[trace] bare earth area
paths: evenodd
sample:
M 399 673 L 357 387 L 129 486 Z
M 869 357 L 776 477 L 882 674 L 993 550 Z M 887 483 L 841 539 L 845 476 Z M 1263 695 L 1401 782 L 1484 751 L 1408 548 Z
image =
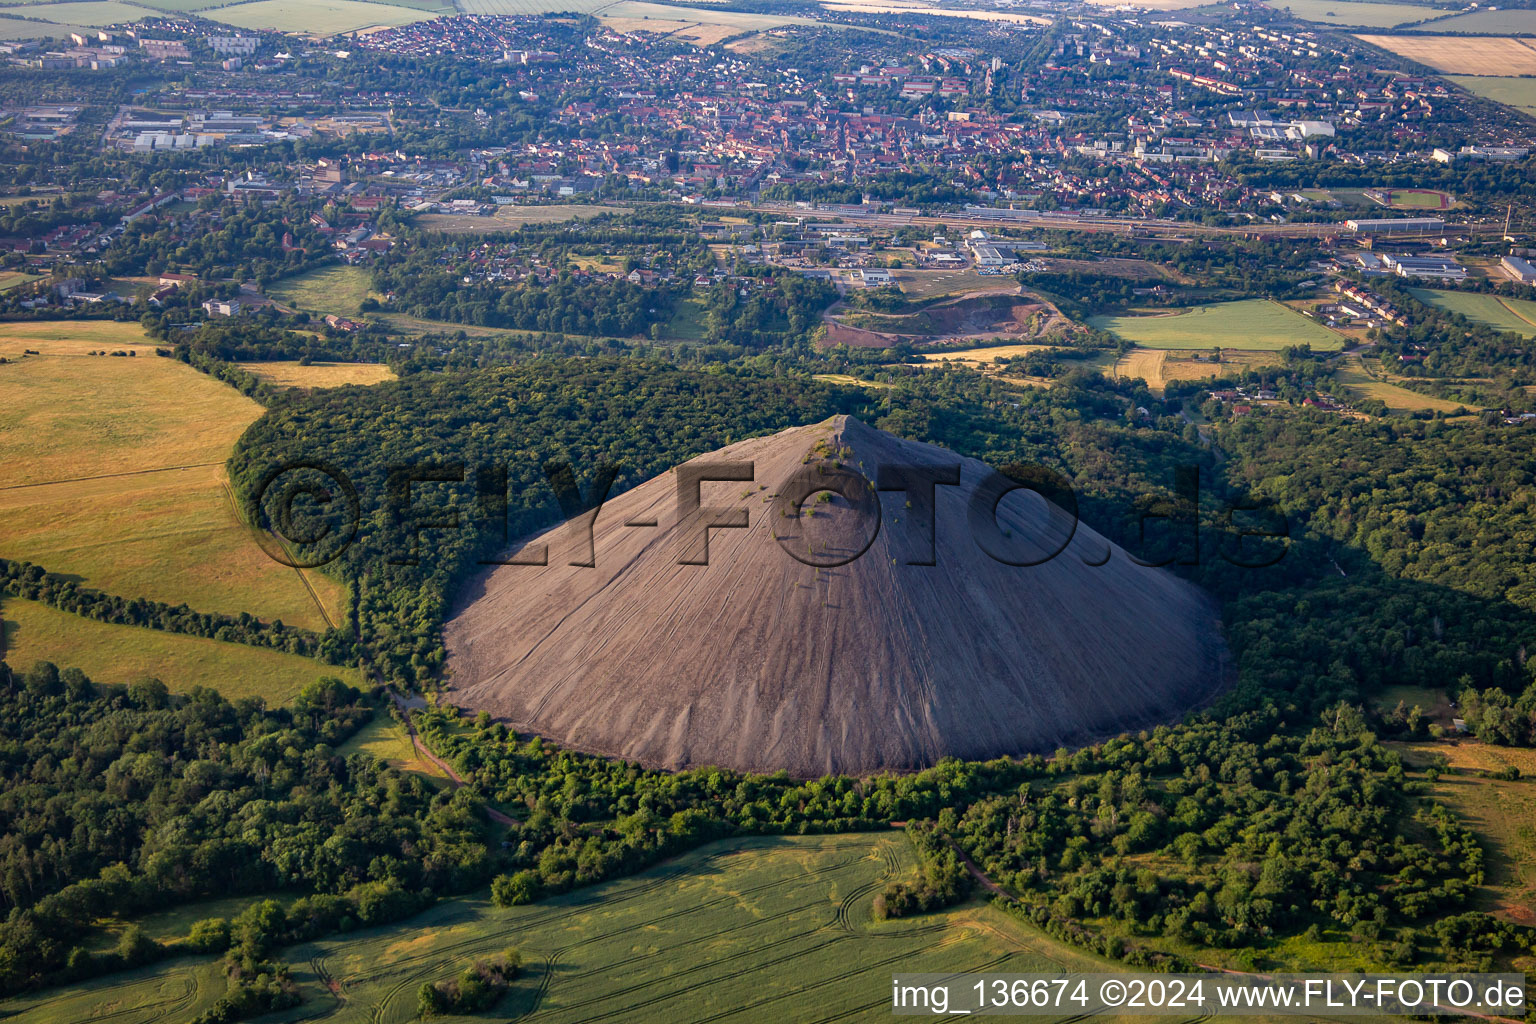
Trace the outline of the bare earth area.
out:
M 562 525 L 523 545 L 516 556 L 527 561 L 545 544 L 549 565 L 498 565 L 472 583 L 447 627 L 451 701 L 572 747 L 658 766 L 719 765 L 754 771 L 786 770 L 798 776 L 919 768 L 948 755 L 974 759 L 1052 749 L 1172 718 L 1221 688 L 1227 659 L 1214 606 L 1202 592 L 1162 570 L 1144 567 L 1036 495 L 1016 491 L 997 504 L 997 529 L 989 543 L 1009 565 L 978 548 L 993 502 L 972 522 L 972 498 L 992 472 L 984 464 L 840 417 L 742 442 L 691 461 L 685 468 L 751 463 L 751 479 L 701 484 L 703 511 L 679 516 L 680 468 L 655 478 L 606 504 L 595 519 L 592 569 L 568 564 L 588 557 L 583 532 Z M 857 476 L 876 480 L 880 466 L 951 467 L 960 464 L 960 485 L 937 487 L 932 506 L 921 493 L 875 492 Z M 680 563 L 704 555 L 702 522 L 734 517 L 746 527 L 708 530 L 707 565 Z M 789 482 L 798 473 L 814 495 L 797 508 Z M 844 497 L 821 500 L 838 479 L 851 480 Z

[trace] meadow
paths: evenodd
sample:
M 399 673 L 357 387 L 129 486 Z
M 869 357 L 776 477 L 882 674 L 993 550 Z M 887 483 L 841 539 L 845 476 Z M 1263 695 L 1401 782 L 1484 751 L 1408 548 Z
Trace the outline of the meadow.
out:
M 358 671 L 270 649 L 99 621 L 24 599 L 5 597 L 0 603 L 4 639 L 3 656 L 12 665 L 24 669 L 40 661 L 49 661 L 59 666 L 79 668 L 97 683 L 128 683 L 147 677 L 160 678 L 173 692 L 184 693 L 199 685 L 215 688 L 231 701 L 250 696 L 263 697 L 270 707 L 288 702 L 301 688 L 322 676 L 335 676 L 357 685 Z
M 1227 348 L 1251 351 L 1277 351 L 1289 346 L 1310 344 L 1315 351 L 1335 351 L 1343 348 L 1343 339 L 1332 331 L 1286 306 L 1268 300 L 1250 299 L 1197 307 L 1176 313 L 1092 317 L 1089 322 L 1092 326 L 1115 334 L 1145 348 L 1179 350 Z
M 1536 74 L 1536 46 L 1531 41 L 1505 37 L 1475 37 L 1423 35 L 1357 35 L 1360 40 L 1442 72 L 1453 74 L 1474 74 L 1494 68 L 1506 75 L 1523 75 Z M 1532 12 L 1498 12 L 1499 18 L 1511 13 L 1536 14 Z M 1448 21 L 1445 27 L 1454 27 Z
M 403 724 L 387 714 L 379 712 L 372 721 L 362 728 L 337 750 L 338 755 L 346 757 L 356 753 L 367 753 L 399 769 L 415 773 L 438 782 L 446 781 L 442 771 L 431 762 L 420 756 Z
M 6 291 L 37 280 L 41 279 L 42 275 L 36 275 L 22 272 L 10 271 L 0 271 L 0 292 Z
M 254 0 L 252 2 L 236 4 L 203 13 L 204 17 L 241 28 L 278 30 L 318 36 L 335 35 L 375 26 L 399 26 L 431 18 L 442 12 L 436 8 L 428 10 L 368 0 Z
M 1351 353 L 1344 356 L 1334 373 L 1334 379 L 1346 387 L 1357 400 L 1381 400 L 1393 413 L 1408 413 L 1420 411 L 1451 413 L 1467 407 L 1462 404 L 1419 393 L 1374 376 L 1366 367 L 1358 354 Z
M 482 234 L 512 230 L 525 225 L 555 223 L 578 219 L 589 219 L 605 213 L 627 212 L 627 207 L 608 205 L 564 204 L 546 205 L 510 205 L 499 207 L 491 216 L 485 217 L 450 214 L 418 214 L 412 223 L 421 229 L 452 234 Z
M 63 34 L 77 26 L 96 26 L 131 22 L 147 17 L 155 16 L 157 12 L 145 6 L 113 0 L 80 0 L 78 2 L 44 3 L 0 7 L 0 16 L 11 15 L 27 18 L 42 18 L 60 27 L 51 34 Z
M 1410 292 L 1422 302 L 1462 315 L 1470 321 L 1529 337 L 1536 337 L 1536 302 L 1501 297 L 1489 294 L 1436 289 L 1410 288 Z
M 370 1021 L 376 1024 L 403 1024 L 416 1020 L 416 993 L 421 983 L 455 974 L 475 958 L 516 947 L 526 967 L 494 1012 L 494 1019 L 532 1018 L 551 1024 L 620 1020 L 664 1020 L 698 1024 L 719 1019 L 816 1021 L 888 1019 L 892 970 L 1057 972 L 1113 971 L 1114 965 L 1062 947 L 990 907 L 975 902 L 941 913 L 885 923 L 872 921 L 871 902 L 886 879 L 913 872 L 909 843 L 902 833 L 739 839 L 715 843 L 631 877 L 518 908 L 497 909 L 484 898 L 453 899 L 404 922 L 283 950 L 307 999 L 303 1005 L 263 1021 Z M 188 1018 L 222 992 L 223 983 L 201 962 L 189 958 L 0 1005 L 12 1024 L 92 1019 L 109 1013 L 116 1024 Z
M 174 360 L 159 357 L 136 323 L 40 321 L 0 326 L 0 355 L 14 360 L 0 368 L 0 458 L 9 469 L 0 493 L 0 557 L 33 561 L 54 572 L 79 576 L 84 585 L 127 597 L 143 597 L 210 612 L 243 612 L 315 630 L 337 620 L 345 592 L 340 584 L 316 573 L 300 574 L 268 558 L 235 513 L 222 468 L 237 437 L 262 413 L 259 405 L 225 385 Z M 134 357 L 87 354 L 92 351 L 135 351 Z
M 1268 0 L 1268 6 L 1280 11 L 1286 11 L 1300 19 L 1320 24 L 1388 28 L 1403 24 L 1417 22 L 1450 14 L 1453 10 L 1425 5 L 1398 3 L 1352 2 L 1347 0 Z
M 1518 109 L 1529 114 L 1536 114 L 1536 78 L 1463 75 L 1446 76 L 1456 84 L 1477 96 Z
M 1536 10 L 1526 9 L 1502 9 L 1498 10 L 1486 10 L 1459 15 L 1436 23 L 1433 28 L 1456 32 L 1499 35 L 1511 34 L 1530 35 L 1536 32 Z
M 303 312 L 346 315 L 357 315 L 361 302 L 372 293 L 368 271 L 363 268 L 343 265 L 322 267 L 281 279 L 268 289 L 269 298 Z
M 387 365 L 372 363 L 348 363 L 314 362 L 306 366 L 294 361 L 276 362 L 244 362 L 239 365 L 259 378 L 273 384 L 284 387 L 309 388 L 331 388 L 349 385 L 367 386 L 395 379 L 396 375 Z

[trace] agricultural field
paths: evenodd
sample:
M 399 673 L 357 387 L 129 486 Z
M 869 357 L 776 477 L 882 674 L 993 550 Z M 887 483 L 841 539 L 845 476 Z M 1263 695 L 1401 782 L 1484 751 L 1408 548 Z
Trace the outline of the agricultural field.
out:
M 518 908 L 497 909 L 484 897 L 450 900 L 405 922 L 282 950 L 307 1001 L 263 1021 L 362 1021 L 397 1024 L 417 1021 L 416 991 L 422 983 L 456 974 L 473 959 L 516 947 L 526 968 L 493 1012 L 499 1021 L 534 1015 L 550 1024 L 603 1020 L 668 1020 L 698 1024 L 729 1016 L 736 1020 L 878 1020 L 888 1018 L 892 970 L 1050 972 L 1114 971 L 1116 966 L 1063 947 L 978 901 L 928 916 L 882 923 L 871 920 L 871 901 L 886 879 L 913 871 L 907 839 L 895 833 L 741 839 L 715 843 L 631 877 Z M 204 960 L 185 959 L 0 1005 L 10 1024 L 92 1019 L 110 1013 L 115 1024 L 146 1024 L 167 1015 L 185 1020 L 223 992 L 223 983 Z
M 1357 35 L 1360 40 L 1439 71 L 1451 74 L 1474 74 L 1494 68 L 1506 75 L 1536 75 L 1536 41 L 1507 37 L 1476 37 L 1421 35 Z M 1498 12 L 1499 18 L 1511 13 L 1529 13 L 1536 17 L 1534 12 Z
M 16 271 L 0 271 L 0 293 L 40 279 L 44 275 L 37 275 Z
M 157 12 L 146 6 L 112 0 L 80 0 L 80 2 L 69 2 L 0 6 L 0 18 L 7 15 L 45 19 L 58 27 L 52 34 L 66 34 L 74 26 L 98 26 L 131 22 L 147 17 L 155 16 Z
M 1536 116 L 1536 78 L 1463 75 L 1451 75 L 1448 79 L 1473 94 Z
M 1198 307 L 1175 313 L 1092 317 L 1089 322 L 1092 326 L 1115 334 L 1145 348 L 1180 350 L 1227 348 L 1251 351 L 1277 351 L 1289 346 L 1308 344 L 1316 351 L 1335 351 L 1343 348 L 1343 337 L 1284 305 L 1261 299 L 1250 299 Z
M 269 297 L 282 304 L 304 312 L 343 315 L 358 315 L 361 302 L 372 293 L 368 271 L 360 267 L 336 265 L 318 268 L 285 278 L 275 283 L 268 291 Z
M 1536 337 L 1536 302 L 1502 297 L 1490 294 L 1419 288 L 1409 288 L 1410 292 L 1420 301 L 1462 315 L 1470 321 L 1529 337 Z
M 133 323 L 40 321 L 0 326 L 0 354 L 14 361 L 0 367 L 0 459 L 10 468 L 0 492 L 0 557 L 31 560 L 54 572 L 77 575 L 86 586 L 128 597 L 143 597 L 210 612 L 246 613 L 321 630 L 339 615 L 344 593 L 341 584 L 316 573 L 301 574 L 270 559 L 236 515 L 222 467 L 237 437 L 261 414 L 261 407 L 229 387 L 174 360 L 155 356 L 153 345 Z M 87 354 L 93 351 L 136 351 L 134 358 Z M 26 348 L 42 354 L 23 357 Z
M 1536 925 L 1536 750 L 1498 747 L 1471 741 L 1397 743 L 1389 744 L 1402 752 L 1408 765 L 1421 769 L 1436 764 L 1452 768 L 1432 784 L 1434 795 L 1451 807 L 1477 834 L 1487 855 L 1487 876 L 1479 900 L 1482 909 L 1528 925 Z M 1522 778 L 1512 781 L 1484 778 L 1475 773 L 1500 771 L 1511 766 L 1519 769 Z
M 314 362 L 307 366 L 294 361 L 280 362 L 246 362 L 238 365 L 260 378 L 281 387 L 312 388 L 331 388 L 349 385 L 367 386 L 395 379 L 395 373 L 387 365 L 370 363 L 346 363 Z
M 128 683 L 147 677 L 160 678 L 173 692 L 184 693 L 199 685 L 215 688 L 231 701 L 250 696 L 263 697 L 271 707 L 288 701 L 305 686 L 322 676 L 335 676 L 357 685 L 358 671 L 279 651 L 133 626 L 105 623 L 24 599 L 5 597 L 0 603 L 6 662 L 24 669 L 43 659 L 62 667 L 77 667 L 98 683 Z
M 1060 347 L 1043 344 L 1000 344 L 950 351 L 924 353 L 925 360 L 943 362 L 957 362 L 980 368 L 993 367 L 998 359 L 1006 360 L 1026 355 L 1033 352 L 1049 350 Z
M 1451 9 L 1404 3 L 1351 2 L 1347 0 L 1266 0 L 1267 5 L 1276 10 L 1286 12 L 1299 19 L 1321 24 L 1355 26 L 1371 28 L 1390 28 L 1398 25 L 1417 22 L 1454 13 Z
M 1425 395 L 1378 378 L 1369 371 L 1358 354 L 1352 353 L 1345 355 L 1334 373 L 1334 379 L 1345 387 L 1359 400 L 1381 400 L 1393 413 L 1408 413 L 1422 411 L 1450 413 L 1468 407 L 1463 404 Z
M 418 228 L 450 234 L 483 234 L 510 230 L 529 224 L 547 224 L 579 219 L 590 219 L 605 213 L 627 212 L 628 207 L 608 205 L 555 204 L 551 205 L 509 205 L 498 208 L 494 214 L 488 217 L 468 216 L 453 214 L 418 214 L 412 222 Z
M 1456 16 L 1435 24 L 1432 28 L 1463 33 L 1498 35 L 1536 35 L 1536 10 L 1526 9 L 1501 9 L 1480 11 Z
M 204 17 L 241 28 L 278 30 L 316 36 L 329 36 L 376 26 L 399 26 L 434 17 L 437 12 L 368 0 L 305 0 L 301 3 L 290 0 L 254 0 L 204 12 Z
M 835 2 L 824 2 L 820 5 L 827 10 L 834 11 L 887 14 L 903 14 L 963 18 L 991 21 L 1004 21 L 1020 24 L 1048 25 L 1052 21 L 1042 17 L 1011 12 L 944 7 L 905 3 L 867 3 L 860 0 L 835 0 Z

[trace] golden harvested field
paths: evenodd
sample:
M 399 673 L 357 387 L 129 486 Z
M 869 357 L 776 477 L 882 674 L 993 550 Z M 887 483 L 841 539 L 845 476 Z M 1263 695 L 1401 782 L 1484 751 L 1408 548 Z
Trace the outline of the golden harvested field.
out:
M 1189 352 L 1138 348 L 1126 354 L 1113 366 L 1113 375 L 1119 378 L 1141 377 L 1153 391 L 1162 392 L 1169 382 L 1197 380 L 1234 375 L 1247 370 L 1279 365 L 1278 354 L 1274 352 L 1223 350 L 1220 362 L 1194 358 Z
M 1536 75 L 1536 40 L 1507 37 L 1478 37 L 1411 35 L 1357 35 L 1357 39 L 1443 72 L 1454 74 L 1479 74 L 1494 71 L 1505 76 Z
M 87 586 L 128 597 L 143 597 L 208 612 L 241 613 L 320 630 L 328 624 L 309 586 L 335 622 L 343 603 L 342 585 L 316 573 L 300 574 L 269 559 L 235 514 L 222 467 L 236 438 L 261 414 L 261 407 L 223 384 L 171 359 L 159 357 L 136 324 L 97 322 L 36 322 L 0 326 L 0 354 L 15 360 L 0 367 L 0 458 L 9 470 L 0 491 L 0 556 L 34 561 L 50 571 L 75 575 Z M 136 357 L 89 356 L 91 350 L 136 351 Z M 21 358 L 28 347 L 42 354 Z
M 316 362 L 304 367 L 295 361 L 278 362 L 249 362 L 238 364 L 261 379 L 280 386 L 303 388 L 331 388 L 348 385 L 371 385 L 395 379 L 396 375 L 387 365 L 370 363 L 344 363 Z
M 1358 354 L 1350 353 L 1344 356 L 1334 374 L 1335 378 L 1359 399 L 1380 399 L 1392 412 L 1411 412 L 1425 410 L 1451 413 L 1461 408 L 1471 408 L 1462 404 L 1423 394 L 1377 378 L 1367 368 Z
M 992 367 L 997 359 L 1009 359 L 1035 352 L 1049 350 L 1061 347 L 1042 344 L 1014 344 L 1012 345 L 994 345 L 954 351 L 925 353 L 925 358 L 930 361 L 957 362 L 979 367 Z
M 83 670 L 94 682 L 127 683 L 148 677 L 160 678 L 173 692 L 183 693 L 198 685 L 216 688 L 230 701 L 251 695 L 263 697 L 271 707 L 289 701 L 301 688 L 322 676 L 334 676 L 357 685 L 357 671 L 274 650 L 130 626 L 110 624 L 61 611 L 41 603 L 7 597 L 0 604 L 6 661 L 24 670 L 40 660 Z

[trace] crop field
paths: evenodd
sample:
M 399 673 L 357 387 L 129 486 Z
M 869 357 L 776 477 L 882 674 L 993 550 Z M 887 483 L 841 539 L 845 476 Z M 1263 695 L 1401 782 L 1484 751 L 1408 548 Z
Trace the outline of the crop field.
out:
M 59 610 L 39 602 L 7 597 L 0 604 L 0 616 L 4 621 L 4 658 L 13 665 L 24 669 L 43 659 L 59 666 L 79 668 L 97 683 L 129 683 L 149 676 L 161 679 L 173 692 L 186 692 L 199 685 L 215 688 L 231 701 L 248 696 L 262 696 L 271 707 L 288 701 L 304 686 L 327 674 L 357 684 L 356 670 L 264 648 L 99 621 Z
M 1462 75 L 1446 76 L 1456 84 L 1477 96 L 1518 109 L 1526 113 L 1536 115 L 1536 78 Z
M 158 356 L 136 323 L 60 322 L 13 323 L 0 327 L 0 354 L 14 360 L 0 368 L 0 459 L 9 468 L 0 492 L 0 556 L 34 561 L 51 571 L 77 575 L 84 585 L 123 596 L 149 598 L 202 611 L 250 614 L 322 630 L 343 604 L 343 586 L 317 573 L 300 574 L 270 559 L 236 516 L 222 467 L 236 439 L 261 412 L 260 406 L 223 384 L 176 361 Z M 136 357 L 89 356 L 91 351 L 136 351 Z M 23 357 L 26 348 L 42 354 Z
M 277 30 L 319 36 L 329 36 L 375 26 L 399 26 L 434 17 L 437 12 L 365 0 L 253 0 L 253 2 L 236 4 L 203 13 L 204 17 L 241 28 Z
M 42 275 L 35 275 L 22 272 L 10 271 L 0 271 L 0 292 L 6 291 L 24 284 L 40 279 Z
M 1198 307 L 1176 313 L 1145 315 L 1101 316 L 1089 319 L 1092 326 L 1115 334 L 1145 348 L 1181 350 L 1227 348 L 1251 351 L 1276 351 L 1292 345 L 1310 344 L 1316 351 L 1335 351 L 1343 348 L 1343 338 L 1325 327 L 1281 304 L 1261 299 L 1250 299 Z
M 605 213 L 627 212 L 628 207 L 608 205 L 555 204 L 551 205 L 512 205 L 500 207 L 489 217 L 469 216 L 450 214 L 422 214 L 415 217 L 412 224 L 422 229 L 453 234 L 482 234 L 511 230 L 529 224 L 543 224 L 593 218 Z
M 1536 925 L 1536 751 L 1497 747 L 1466 741 L 1456 743 L 1432 742 L 1394 743 L 1410 766 L 1449 765 L 1455 772 L 1442 774 L 1433 785 L 1433 794 L 1454 809 L 1460 818 L 1476 832 L 1487 854 L 1487 875 L 1478 907 L 1527 925 Z M 1499 770 L 1509 767 L 1519 768 L 1522 778 L 1512 781 L 1483 778 L 1474 773 Z
M 639 875 L 514 909 L 497 909 L 484 898 L 450 900 L 406 922 L 284 949 L 307 1001 L 302 1006 L 262 1021 L 366 1021 L 399 1024 L 416 1021 L 416 992 L 422 982 L 447 977 L 475 958 L 516 947 L 526 969 L 488 1019 L 530 1018 L 550 1024 L 647 1020 L 697 1024 L 729 1017 L 733 1021 L 888 1020 L 892 971 L 1112 971 L 1114 966 L 1060 946 L 979 902 L 939 913 L 880 924 L 871 920 L 871 902 L 886 878 L 912 872 L 906 837 L 896 833 L 724 840 L 662 864 Z M 198 960 L 186 959 L 1 1005 L 9 1024 L 95 1019 L 111 1012 L 114 1024 L 145 1024 L 163 1014 L 185 1020 L 223 990 L 223 983 Z
M 1384 402 L 1392 412 L 1435 411 L 1449 413 L 1469 406 L 1423 394 L 1380 379 L 1367 370 L 1359 355 L 1351 353 L 1345 356 L 1334 373 L 1335 380 L 1346 387 L 1358 400 L 1376 399 Z
M 1434 24 L 1433 28 L 1456 32 L 1495 35 L 1506 35 L 1510 34 L 1527 35 L 1536 34 L 1536 10 L 1526 9 L 1501 9 L 1480 11 L 1456 16 Z
M 158 13 L 146 7 L 114 0 L 81 0 L 81 2 L 71 2 L 0 6 L 0 16 L 13 15 L 29 18 L 42 18 L 61 27 L 58 31 L 67 33 L 69 26 L 102 26 L 111 24 L 132 22 Z
M 393 766 L 438 781 L 445 780 L 442 771 L 435 765 L 420 756 L 403 724 L 384 712 L 379 712 L 374 719 L 360 730 L 336 751 L 342 757 L 358 753 L 368 753 Z
M 1528 337 L 1536 337 L 1536 302 L 1501 297 L 1489 294 L 1435 289 L 1411 288 L 1410 292 L 1421 301 L 1461 315 L 1473 322 L 1487 325 L 1499 330 L 1513 332 Z
M 261 379 L 283 387 L 311 388 L 331 388 L 348 385 L 371 385 L 394 379 L 396 375 L 387 365 L 371 363 L 346 363 L 314 362 L 306 367 L 295 361 L 279 362 L 248 362 L 238 364 Z
M 1474 74 L 1494 68 L 1506 75 L 1536 75 L 1536 41 L 1507 37 L 1477 37 L 1418 35 L 1358 35 L 1361 40 L 1442 72 L 1453 74 Z M 1507 13 L 1536 13 L 1532 12 L 1497 12 L 1501 18 Z

